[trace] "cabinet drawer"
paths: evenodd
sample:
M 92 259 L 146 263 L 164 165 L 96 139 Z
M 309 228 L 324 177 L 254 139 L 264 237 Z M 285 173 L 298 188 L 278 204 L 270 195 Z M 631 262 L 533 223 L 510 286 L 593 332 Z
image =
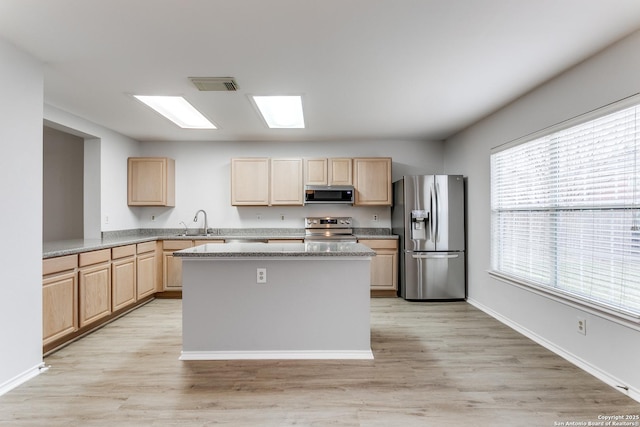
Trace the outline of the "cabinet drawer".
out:
M 164 241 L 163 242 L 163 249 L 166 250 L 177 250 L 189 248 L 193 246 L 193 244 L 191 240 L 166 240 Z
M 46 275 L 69 270 L 75 269 L 78 265 L 78 255 L 69 255 L 66 256 L 44 259 L 42 265 L 42 274 Z
M 361 239 L 357 242 L 374 249 L 397 249 L 397 240 L 393 239 Z
M 79 256 L 79 263 L 80 267 L 96 264 L 109 261 L 111 256 L 111 249 L 104 249 L 100 250 L 82 253 Z
M 152 241 L 148 242 L 142 243 L 137 244 L 137 253 L 139 254 L 154 251 L 156 248 L 156 241 Z
M 112 253 L 111 258 L 114 259 L 124 258 L 125 257 L 134 255 L 136 252 L 136 246 L 134 243 L 133 245 L 129 245 L 125 246 L 117 247 L 112 248 Z

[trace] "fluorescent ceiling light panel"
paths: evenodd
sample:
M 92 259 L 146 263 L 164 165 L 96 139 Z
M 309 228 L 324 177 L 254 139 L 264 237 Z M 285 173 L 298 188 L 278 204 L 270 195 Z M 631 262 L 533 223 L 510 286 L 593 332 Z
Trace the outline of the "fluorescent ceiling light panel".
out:
M 302 96 L 253 96 L 254 101 L 265 121 L 270 128 L 305 128 L 302 106 Z
M 218 128 L 181 96 L 143 96 L 135 95 L 133 96 L 182 128 L 191 129 L 216 129 Z

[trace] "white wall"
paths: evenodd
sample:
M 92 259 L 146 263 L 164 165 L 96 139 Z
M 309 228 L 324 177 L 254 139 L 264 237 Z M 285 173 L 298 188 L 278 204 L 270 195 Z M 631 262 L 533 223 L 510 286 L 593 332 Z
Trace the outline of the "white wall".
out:
M 44 116 L 47 125 L 85 138 L 85 238 L 100 237 L 100 231 L 106 231 L 138 228 L 137 218 L 127 206 L 127 157 L 139 155 L 139 143 L 114 131 L 49 105 L 44 105 Z M 109 218 L 108 224 L 105 217 Z
M 201 208 L 207 211 L 210 228 L 254 227 L 259 228 L 302 228 L 304 216 L 321 215 L 342 215 L 355 217 L 355 227 L 379 227 L 390 228 L 390 209 L 386 207 L 357 207 L 333 205 L 298 207 L 231 207 L 230 202 L 230 158 L 238 157 L 393 157 L 393 180 L 407 174 L 443 173 L 443 142 L 399 141 L 342 141 L 317 143 L 261 142 L 138 142 L 84 119 L 45 104 L 44 115 L 47 126 L 85 137 L 85 218 L 85 237 L 100 237 L 98 232 L 142 228 L 182 228 L 181 221 L 192 227 L 202 227 L 202 216 L 197 224 L 193 222 L 194 213 Z M 127 160 L 131 156 L 166 156 L 176 159 L 176 207 L 127 207 Z M 373 214 L 378 215 L 378 221 L 373 221 Z
M 2 208 L 0 212 L 0 223 L 5 225 L 0 246 L 0 269 L 2 273 L 0 288 L 0 395 L 38 373 L 38 368 L 42 362 L 42 278 L 41 274 L 42 246 L 42 127 L 43 75 L 42 66 L 31 57 L 0 38 L 0 115 L 2 122 L 0 129 L 0 141 L 3 151 L 0 157 Z
M 490 266 L 490 178 L 489 161 L 491 148 L 634 94 L 640 91 L 640 55 L 640 33 L 637 33 L 549 82 L 493 115 L 448 140 L 445 145 L 445 171 L 462 173 L 468 177 L 468 254 L 469 300 L 499 318 L 613 385 L 621 384 L 631 387 L 631 396 L 640 401 L 640 373 L 637 356 L 640 352 L 640 331 L 617 324 L 598 316 L 491 278 L 487 272 Z M 587 336 L 576 333 L 577 316 L 587 318 Z
M 84 139 L 49 127 L 45 127 L 43 137 L 43 213 L 43 242 L 61 240 L 83 238 L 84 234 L 84 223 L 83 219 L 84 211 L 83 203 L 84 161 Z
M 195 212 L 201 208 L 207 211 L 210 228 L 223 228 L 252 227 L 259 228 L 304 228 L 303 220 L 304 216 L 325 215 L 341 215 L 354 217 L 354 227 L 379 227 L 390 228 L 390 207 L 358 207 L 335 205 L 320 205 L 300 207 L 234 207 L 230 205 L 230 158 L 235 157 L 393 157 L 392 172 L 394 180 L 405 174 L 418 174 L 441 173 L 443 169 L 443 142 L 392 141 L 343 141 L 315 143 L 264 142 L 141 142 L 142 154 L 148 156 L 166 156 L 176 159 L 176 207 L 170 208 L 132 207 L 142 228 L 181 228 L 180 221 L 184 222 L 190 227 L 202 227 L 202 220 L 194 224 L 193 219 Z M 378 214 L 378 222 L 372 220 L 374 214 Z

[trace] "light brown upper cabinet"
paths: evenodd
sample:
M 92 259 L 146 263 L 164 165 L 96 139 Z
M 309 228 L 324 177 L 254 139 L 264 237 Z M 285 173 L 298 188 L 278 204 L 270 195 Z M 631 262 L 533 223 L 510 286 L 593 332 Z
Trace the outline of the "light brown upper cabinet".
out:
M 285 159 L 253 158 L 232 158 L 231 163 L 231 204 L 237 206 L 299 205 L 303 205 L 303 164 L 300 158 Z
M 352 158 L 310 158 L 304 160 L 305 170 L 305 185 L 353 185 L 353 179 Z
M 301 158 L 295 159 L 271 159 L 271 177 L 270 182 L 271 186 L 270 199 L 270 205 L 281 205 L 300 206 L 304 204 L 303 195 L 303 163 Z
M 128 205 L 133 206 L 175 206 L 175 161 L 169 158 L 149 157 L 133 157 L 128 159 Z
M 246 205 L 251 206 L 269 204 L 269 158 L 233 158 L 231 161 L 231 205 L 237 206 Z
M 354 174 L 353 172 L 354 186 L 356 191 L 354 205 L 392 205 L 391 158 L 354 158 L 353 163 Z
M 327 169 L 328 165 L 328 158 L 305 158 L 304 161 L 304 165 L 305 185 L 327 185 L 328 181 L 328 173 Z

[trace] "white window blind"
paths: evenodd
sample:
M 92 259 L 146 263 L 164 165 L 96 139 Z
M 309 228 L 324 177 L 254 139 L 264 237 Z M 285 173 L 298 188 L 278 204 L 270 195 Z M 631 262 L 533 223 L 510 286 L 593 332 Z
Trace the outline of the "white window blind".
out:
M 491 269 L 497 273 L 540 288 L 549 289 L 568 297 L 640 320 L 640 142 L 640 106 L 634 106 L 491 154 Z

